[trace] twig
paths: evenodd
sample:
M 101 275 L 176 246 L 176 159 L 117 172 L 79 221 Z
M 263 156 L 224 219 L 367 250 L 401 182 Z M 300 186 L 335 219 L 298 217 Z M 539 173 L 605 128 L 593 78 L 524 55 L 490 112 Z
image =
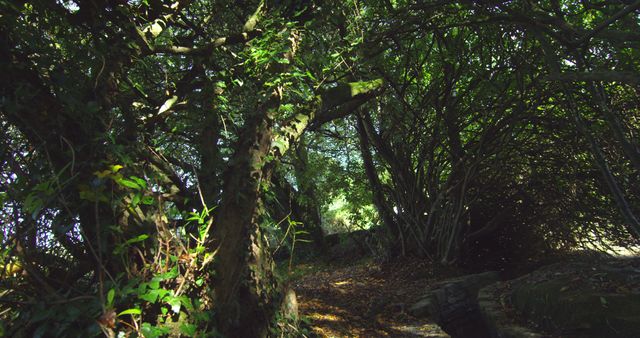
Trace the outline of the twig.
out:
M 629 5 L 615 14 L 611 17 L 600 24 L 590 32 L 580 39 L 573 44 L 578 47 L 586 43 L 593 37 L 599 33 L 613 23 L 619 19 L 634 11 L 640 7 L 640 1 L 637 1 Z

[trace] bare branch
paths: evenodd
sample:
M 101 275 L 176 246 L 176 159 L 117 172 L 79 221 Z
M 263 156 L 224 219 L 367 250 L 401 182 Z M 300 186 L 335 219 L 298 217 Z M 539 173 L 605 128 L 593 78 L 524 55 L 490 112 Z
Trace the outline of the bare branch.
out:
M 640 74 L 633 72 L 600 71 L 593 71 L 589 72 L 566 72 L 550 74 L 546 78 L 547 81 L 579 82 L 603 81 L 604 82 L 617 82 L 631 84 L 640 84 Z
M 640 8 L 640 0 L 631 4 L 615 14 L 611 17 L 600 24 L 590 32 L 576 42 L 576 46 L 579 46 L 589 41 L 593 37 L 597 35 L 600 32 L 605 29 L 616 21 L 630 13 Z

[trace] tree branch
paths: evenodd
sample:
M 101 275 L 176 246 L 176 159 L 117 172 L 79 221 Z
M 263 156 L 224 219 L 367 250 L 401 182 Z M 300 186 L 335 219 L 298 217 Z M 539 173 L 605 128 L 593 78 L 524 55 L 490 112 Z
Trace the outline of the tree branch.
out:
M 590 32 L 583 37 L 576 41 L 575 45 L 579 46 L 589 41 L 593 37 L 613 23 L 619 19 L 636 10 L 640 7 L 640 0 L 631 4 L 615 14 L 611 17 L 600 24 Z
M 172 46 L 162 46 L 150 47 L 150 53 L 160 53 L 186 55 L 205 55 L 220 47 L 241 43 L 245 43 L 262 34 L 262 30 L 256 29 L 251 31 L 234 34 L 226 37 L 220 37 L 213 40 L 208 44 L 198 47 Z
M 273 146 L 273 150 L 281 155 L 285 153 L 289 148 L 307 129 L 314 130 L 323 124 L 332 120 L 343 117 L 354 112 L 361 105 L 378 94 L 384 83 L 383 79 L 377 79 L 369 81 L 344 83 L 324 91 L 317 97 L 317 104 L 316 108 L 311 108 L 309 114 L 298 114 L 288 119 L 283 123 L 278 132 L 274 137 Z
M 633 72 L 600 71 L 582 72 L 578 72 L 568 71 L 570 72 L 554 73 L 551 74 L 546 77 L 547 81 L 579 82 L 603 81 L 606 82 L 616 82 L 632 84 L 640 84 L 640 74 Z

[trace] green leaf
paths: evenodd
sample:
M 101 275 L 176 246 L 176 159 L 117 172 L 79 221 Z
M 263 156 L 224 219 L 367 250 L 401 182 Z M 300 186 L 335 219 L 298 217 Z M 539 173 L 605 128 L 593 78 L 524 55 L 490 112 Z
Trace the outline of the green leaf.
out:
M 107 294 L 107 307 L 111 307 L 113 304 L 114 299 L 115 295 L 115 291 L 113 288 L 109 290 Z
M 157 275 L 156 278 L 158 278 L 161 280 L 171 279 L 177 277 L 178 275 L 178 273 L 177 266 L 174 266 L 170 271 Z
M 160 279 L 156 278 L 153 278 L 149 283 L 149 288 L 153 290 L 159 289 L 160 283 Z
M 114 181 L 119 185 L 125 187 L 132 188 L 138 190 L 140 190 L 142 187 L 140 185 L 133 181 L 123 178 L 114 179 L 116 180 Z
M 152 290 L 147 293 L 143 295 L 140 295 L 139 298 L 145 301 L 150 303 L 154 303 L 157 301 L 158 297 L 159 296 L 157 292 L 153 292 L 156 290 Z
M 31 214 L 31 217 L 35 219 L 37 218 L 39 214 L 43 207 L 44 201 L 40 198 L 34 194 L 32 193 L 27 196 L 24 203 L 24 209 Z
M 137 288 L 134 292 L 138 294 L 138 295 L 145 294 L 145 293 L 147 289 L 148 283 L 140 283 Z
M 197 328 L 195 324 L 189 324 L 185 323 L 180 326 L 180 332 L 185 335 L 188 336 L 192 336 L 190 337 L 196 336 L 196 330 Z
M 163 105 L 159 108 L 158 114 L 161 114 L 169 110 L 175 104 L 178 99 L 178 97 L 174 95 L 175 96 L 173 96 L 165 101 Z
M 283 137 L 276 137 L 272 142 L 272 148 L 275 148 L 280 154 L 284 154 L 288 148 L 289 146 L 288 141 Z
M 163 30 L 163 29 L 162 25 L 158 22 L 154 22 L 149 28 L 149 32 L 151 33 L 153 37 L 157 37 Z
M 0 192 L 0 204 L 4 204 L 8 199 L 8 194 L 5 192 Z
M 127 244 L 129 245 L 132 244 L 139 242 L 141 242 L 149 238 L 149 235 L 145 234 L 142 234 L 134 238 L 127 240 L 126 243 Z
M 181 302 L 180 298 L 173 297 L 169 297 L 167 300 L 167 305 L 168 303 L 171 307 L 171 309 L 174 313 L 178 314 L 180 312 L 181 306 L 182 305 Z
M 146 294 L 140 295 L 139 298 L 146 301 L 150 303 L 155 303 L 164 299 L 171 291 L 165 289 L 161 289 L 159 288 L 157 289 L 153 289 L 149 290 Z
M 142 203 L 145 205 L 150 205 L 154 204 L 154 198 L 151 196 L 144 196 L 142 199 Z
M 171 329 L 168 327 L 163 327 L 153 326 L 149 323 L 148 322 L 144 322 L 141 326 L 141 330 L 145 338 L 154 338 L 158 337 L 167 336 L 169 333 Z
M 187 310 L 188 311 L 193 312 L 195 309 L 192 302 L 190 298 L 186 296 L 181 296 L 179 298 L 182 304 Z
M 133 181 L 139 185 L 141 187 L 146 189 L 147 185 L 146 181 L 144 179 L 134 176 L 130 176 L 129 179 Z
M 123 311 L 118 314 L 117 317 L 119 317 L 125 315 L 139 315 L 143 312 L 140 309 L 136 308 L 132 308 Z
M 135 208 L 140 202 L 142 198 L 141 194 L 138 193 L 134 195 L 131 202 L 132 207 L 134 207 Z

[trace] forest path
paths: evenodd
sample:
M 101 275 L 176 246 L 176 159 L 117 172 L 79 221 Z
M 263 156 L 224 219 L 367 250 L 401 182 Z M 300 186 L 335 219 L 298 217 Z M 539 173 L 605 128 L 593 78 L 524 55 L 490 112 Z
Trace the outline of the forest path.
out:
M 323 337 L 450 337 L 433 322 L 426 318 L 415 318 L 407 313 L 408 308 L 415 303 L 430 285 L 437 281 L 451 276 L 454 272 L 435 272 L 427 262 L 416 260 L 406 260 L 380 265 L 367 260 L 348 264 L 330 265 L 305 275 L 291 283 L 297 294 L 301 314 L 308 319 L 314 332 Z M 295 268 L 299 271 L 318 269 L 311 264 L 300 264 Z

